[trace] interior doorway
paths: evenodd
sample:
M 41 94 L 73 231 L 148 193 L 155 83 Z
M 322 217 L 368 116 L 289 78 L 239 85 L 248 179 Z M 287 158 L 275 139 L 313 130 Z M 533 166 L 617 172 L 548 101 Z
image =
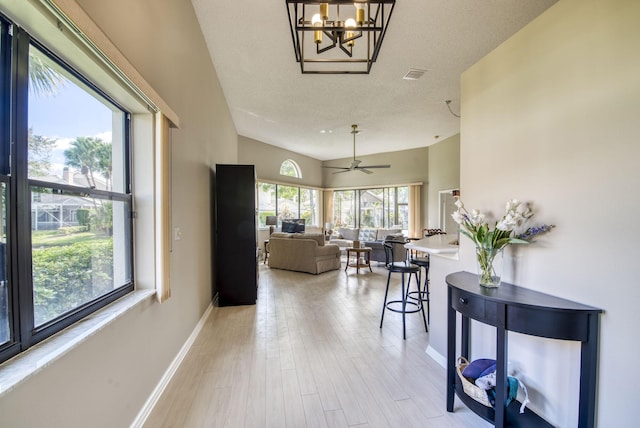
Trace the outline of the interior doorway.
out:
M 455 203 L 454 191 L 459 195 L 459 189 L 450 189 L 448 190 L 443 190 L 439 192 L 439 228 L 448 234 L 452 234 L 457 233 L 458 225 L 452 218 L 451 214 L 457 210 Z

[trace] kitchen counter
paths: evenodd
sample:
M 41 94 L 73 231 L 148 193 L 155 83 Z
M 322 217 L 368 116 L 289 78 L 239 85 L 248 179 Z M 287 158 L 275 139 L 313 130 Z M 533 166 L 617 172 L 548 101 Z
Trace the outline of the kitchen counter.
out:
M 440 255 L 440 256 L 457 260 L 458 258 L 458 254 L 459 246 L 452 244 L 458 241 L 458 234 L 448 234 L 444 235 L 440 234 L 441 235 L 435 235 L 418 240 L 409 242 L 404 246 L 409 250 L 411 250 Z

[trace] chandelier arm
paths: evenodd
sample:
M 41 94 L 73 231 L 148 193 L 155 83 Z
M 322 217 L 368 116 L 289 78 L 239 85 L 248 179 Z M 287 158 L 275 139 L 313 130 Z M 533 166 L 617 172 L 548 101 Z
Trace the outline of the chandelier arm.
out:
M 347 50 L 349 49 L 345 48 L 343 43 L 340 43 L 340 49 L 347 55 L 351 58 L 352 57 L 352 53 L 351 49 Z

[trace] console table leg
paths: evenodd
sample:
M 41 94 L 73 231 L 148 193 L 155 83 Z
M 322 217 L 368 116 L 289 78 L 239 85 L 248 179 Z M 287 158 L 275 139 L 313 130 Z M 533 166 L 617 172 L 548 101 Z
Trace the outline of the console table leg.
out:
M 504 404 L 506 403 L 508 386 L 507 377 L 507 355 L 508 343 L 507 334 L 503 324 L 502 326 L 497 326 L 497 338 L 496 373 L 496 393 L 495 418 L 494 423 L 495 427 L 501 428 L 506 426 L 506 407 Z
M 593 428 L 595 423 L 596 388 L 597 372 L 598 344 L 599 316 L 591 314 L 589 317 L 589 325 L 588 340 L 581 343 L 580 391 L 579 396 L 579 413 L 578 428 Z
M 463 315 L 461 325 L 461 355 L 468 360 L 469 360 L 470 351 L 469 347 L 470 327 L 470 321 L 469 317 Z
M 448 287 L 447 321 L 447 327 L 448 331 L 447 338 L 447 377 L 446 406 L 448 412 L 453 412 L 455 391 L 454 391 L 456 371 L 455 373 L 456 349 L 456 313 L 451 304 L 451 288 Z

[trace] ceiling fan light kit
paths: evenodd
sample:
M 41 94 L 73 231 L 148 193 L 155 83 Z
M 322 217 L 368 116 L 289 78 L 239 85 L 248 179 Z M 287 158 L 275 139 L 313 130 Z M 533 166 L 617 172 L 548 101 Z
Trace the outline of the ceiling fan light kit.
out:
M 296 60 L 300 65 L 302 74 L 368 74 L 379 53 L 396 0 L 332 0 L 328 1 L 308 0 L 286 0 L 291 33 Z
M 349 167 L 345 167 L 323 166 L 324 168 L 335 169 L 340 170 L 335 172 L 332 174 L 342 173 L 356 170 L 368 174 L 374 173 L 369 169 L 390 168 L 390 165 L 360 165 L 361 161 L 356 159 L 355 150 L 355 139 L 356 135 L 360 132 L 357 128 L 359 126 L 356 124 L 351 125 L 352 129 L 350 133 L 353 135 L 353 161 Z

